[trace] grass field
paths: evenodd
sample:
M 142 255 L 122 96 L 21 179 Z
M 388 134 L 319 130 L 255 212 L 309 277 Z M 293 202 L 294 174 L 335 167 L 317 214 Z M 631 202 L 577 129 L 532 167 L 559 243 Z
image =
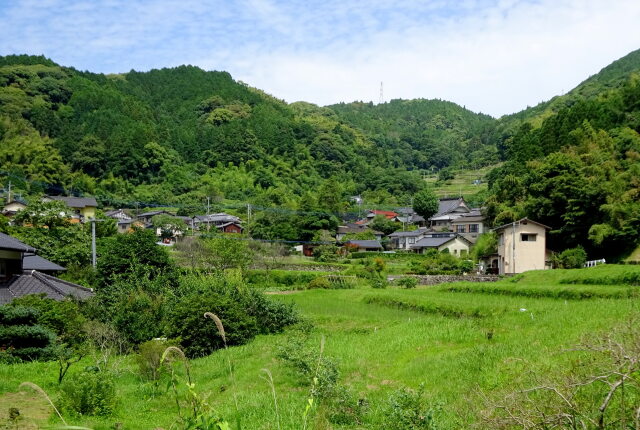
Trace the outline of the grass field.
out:
M 425 386 L 426 402 L 437 408 L 436 421 L 439 429 L 467 428 L 476 423 L 483 405 L 476 392 L 495 393 L 526 382 L 528 373 L 550 373 L 570 367 L 576 354 L 566 351 L 586 336 L 593 337 L 622 323 L 639 311 L 638 286 L 632 283 L 611 285 L 589 284 L 589 279 L 627 279 L 621 274 L 640 273 L 638 266 L 603 266 L 589 269 L 535 272 L 489 284 L 459 283 L 407 290 L 395 289 L 309 290 L 271 296 L 279 300 L 294 303 L 315 328 L 308 334 L 308 345 L 319 346 L 323 335 L 325 340 L 324 354 L 338 363 L 341 383 L 369 402 L 369 410 L 361 425 L 342 426 L 328 423 L 321 414 L 313 415 L 310 429 L 354 428 L 379 429 L 389 393 L 399 388 Z M 301 429 L 310 385 L 277 358 L 278 346 L 294 334 L 290 331 L 279 335 L 260 336 L 247 345 L 231 348 L 191 362 L 196 391 L 208 394 L 208 402 L 234 426 L 239 417 L 243 429 Z M 66 416 L 68 423 L 98 429 L 111 429 L 120 422 L 123 429 L 170 428 L 177 415 L 174 401 L 164 381 L 158 389 L 138 377 L 132 356 L 119 358 L 115 367 L 120 401 L 115 415 L 104 418 Z M 58 394 L 55 362 L 0 366 L 0 394 L 0 413 L 4 413 L 18 399 L 17 388 L 22 381 L 31 381 L 41 386 L 55 399 Z M 270 387 L 260 376 L 263 368 L 272 371 L 279 411 L 276 416 Z M 35 419 L 42 416 L 42 402 L 32 401 L 17 406 L 28 420 L 32 404 Z M 227 371 L 227 357 L 234 364 L 235 384 Z M 239 400 L 239 413 L 234 408 L 234 392 Z M 52 414 L 47 423 L 59 423 Z M 70 372 L 78 371 L 82 366 L 77 365 Z M 581 292 L 573 295 L 562 291 Z
M 499 166 L 494 165 L 475 170 L 466 170 L 456 171 L 453 179 L 442 182 L 438 182 L 438 175 L 427 175 L 424 180 L 434 187 L 436 194 L 440 197 L 470 196 L 479 192 L 487 189 L 487 182 L 485 176 L 494 168 Z M 481 184 L 473 184 L 474 180 L 481 180 Z

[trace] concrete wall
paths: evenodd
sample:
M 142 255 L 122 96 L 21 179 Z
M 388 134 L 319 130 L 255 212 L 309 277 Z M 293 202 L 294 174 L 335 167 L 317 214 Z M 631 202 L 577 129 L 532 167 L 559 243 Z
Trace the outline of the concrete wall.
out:
M 529 222 L 525 224 L 516 222 L 515 225 L 508 226 L 497 232 L 498 234 L 498 244 L 499 264 L 500 274 L 510 274 L 521 273 L 530 270 L 541 270 L 546 269 L 545 259 L 546 245 L 546 229 L 540 225 Z M 527 241 L 523 240 L 523 235 L 535 235 L 535 241 Z

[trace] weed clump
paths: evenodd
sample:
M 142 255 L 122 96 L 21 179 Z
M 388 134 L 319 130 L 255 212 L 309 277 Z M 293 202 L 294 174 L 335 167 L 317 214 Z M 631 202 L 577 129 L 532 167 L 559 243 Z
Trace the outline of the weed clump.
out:
M 86 370 L 68 377 L 61 385 L 61 397 L 60 401 L 62 408 L 72 413 L 80 415 L 110 415 L 115 409 L 117 402 L 114 377 L 111 373 L 106 372 Z
M 422 397 L 424 393 L 424 385 L 420 385 L 417 391 L 406 388 L 399 389 L 390 395 L 385 406 L 383 416 L 384 416 L 383 425 L 379 428 L 387 430 L 432 430 L 437 429 L 434 417 L 437 410 L 424 404 Z

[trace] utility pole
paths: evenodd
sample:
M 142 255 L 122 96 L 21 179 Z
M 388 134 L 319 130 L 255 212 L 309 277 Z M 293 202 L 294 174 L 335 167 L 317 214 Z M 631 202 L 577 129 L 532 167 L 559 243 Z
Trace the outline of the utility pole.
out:
M 8 194 L 7 198 L 6 203 L 7 204 L 11 203 L 11 189 L 12 185 L 11 181 L 9 181 L 8 186 Z
M 90 218 L 91 226 L 91 231 L 92 241 L 91 245 L 92 253 L 92 265 L 94 269 L 97 267 L 97 263 L 96 242 L 96 222 L 101 222 L 105 220 L 98 220 L 94 218 Z
M 211 231 L 210 230 L 210 198 L 211 197 L 207 196 L 207 210 L 206 214 L 207 224 L 207 232 Z

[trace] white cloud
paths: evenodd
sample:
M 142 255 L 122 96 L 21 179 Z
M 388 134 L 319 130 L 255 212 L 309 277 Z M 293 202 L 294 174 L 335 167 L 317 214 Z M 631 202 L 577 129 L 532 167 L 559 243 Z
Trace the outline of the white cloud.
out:
M 46 0 L 20 0 L 0 8 L 0 54 L 13 53 L 44 54 L 65 65 L 101 72 L 119 72 L 173 66 L 185 63 L 231 72 L 233 76 L 288 101 L 306 100 L 320 105 L 352 100 L 377 101 L 380 81 L 384 82 L 385 98 L 443 98 L 495 116 L 514 112 L 568 90 L 609 63 L 640 46 L 640 3 L 636 0 L 399 0 L 392 2 L 385 0 L 216 0 L 204 2 L 197 0 L 157 0 L 152 2 L 127 0 Z

